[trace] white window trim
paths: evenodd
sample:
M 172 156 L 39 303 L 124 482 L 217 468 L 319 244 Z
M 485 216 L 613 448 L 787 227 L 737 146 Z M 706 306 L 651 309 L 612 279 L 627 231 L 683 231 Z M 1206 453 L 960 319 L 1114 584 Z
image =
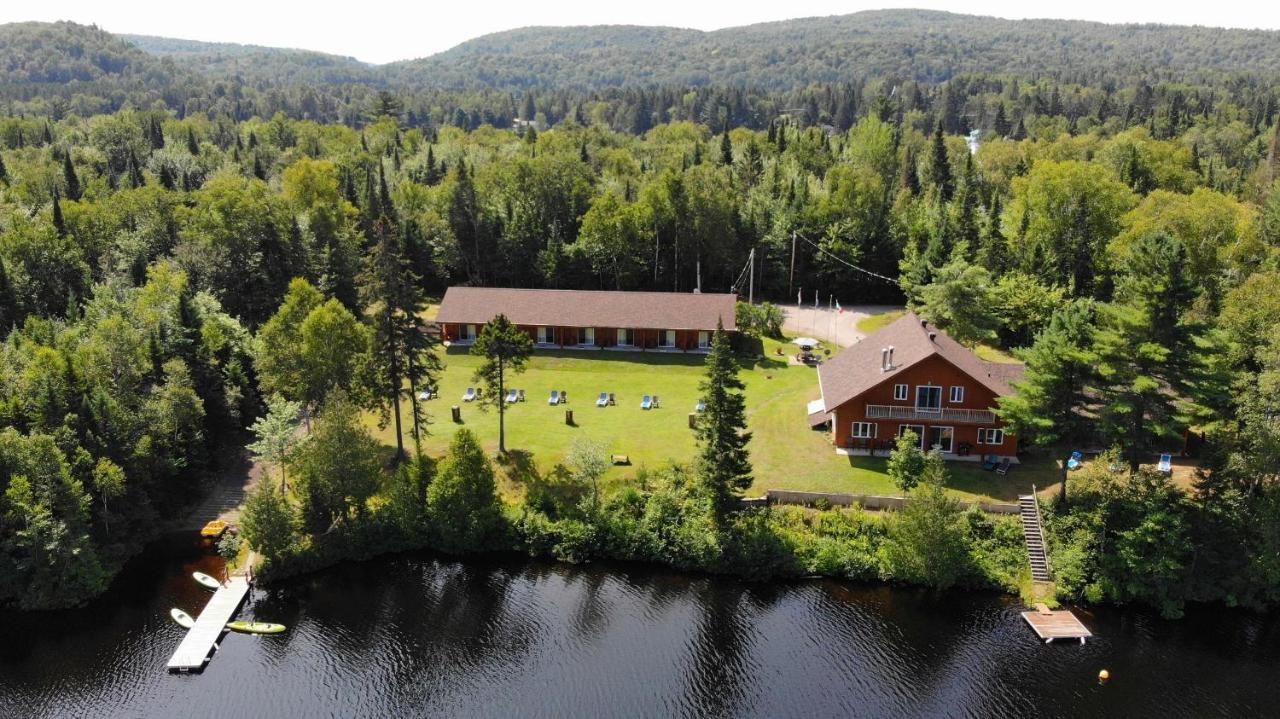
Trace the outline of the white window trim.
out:
M 978 428 L 978 443 L 988 445 L 1002 445 L 1004 442 L 1004 428 Z M 1000 433 L 1000 442 L 991 441 L 992 433 Z
M 851 436 L 856 439 L 875 439 L 878 434 L 878 424 L 873 422 L 866 422 L 856 421 L 852 423 Z M 860 425 L 863 428 L 870 427 L 872 433 L 868 434 L 859 434 Z
M 660 330 L 659 335 L 658 346 L 662 348 L 675 348 L 676 334 L 674 330 Z M 668 345 L 667 340 L 669 336 L 670 342 Z
M 906 401 L 909 396 L 909 386 L 906 384 L 895 384 L 894 389 L 894 401 Z
M 633 346 L 634 332 L 631 328 L 617 328 L 616 335 L 617 345 L 621 347 L 628 347 Z M 626 336 L 626 341 L 623 340 L 623 336 L 624 332 Z
M 699 349 L 707 349 L 710 347 L 711 333 L 707 331 L 699 331 L 698 336 L 698 345 Z
M 915 406 L 916 411 L 922 410 L 927 411 L 941 411 L 941 399 L 943 387 L 929 384 L 916 385 Z M 939 396 L 939 407 L 937 408 L 922 406 L 920 403 L 920 391 L 923 389 L 937 389 Z
M 924 444 L 926 440 L 927 429 L 925 425 L 913 424 L 900 424 L 899 427 L 897 436 L 901 437 L 903 433 L 903 429 L 906 428 L 918 429 L 920 431 L 916 433 L 920 442 L 920 447 L 922 450 L 926 448 Z
M 950 387 L 949 400 L 950 403 L 963 403 L 965 395 L 965 387 L 961 385 L 954 385 Z
M 595 331 L 594 327 L 584 327 L 582 328 L 578 328 L 578 346 L 595 346 Z M 583 341 L 584 335 L 585 334 L 585 341 Z
M 956 439 L 955 426 L 941 426 L 935 425 L 929 427 L 928 430 L 931 434 L 935 430 L 950 430 L 951 440 L 951 446 L 948 448 L 940 450 L 946 454 L 951 454 L 955 452 Z M 932 449 L 934 443 L 930 443 L 927 448 Z

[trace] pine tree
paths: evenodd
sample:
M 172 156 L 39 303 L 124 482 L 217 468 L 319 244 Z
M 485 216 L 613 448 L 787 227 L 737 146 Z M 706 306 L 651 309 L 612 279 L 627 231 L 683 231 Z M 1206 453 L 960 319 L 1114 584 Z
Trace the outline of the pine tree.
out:
M 738 375 L 738 368 L 722 323 L 718 322 L 706 360 L 706 378 L 698 385 L 705 410 L 698 419 L 696 432 L 699 445 L 697 470 L 700 483 L 713 503 L 717 518 L 723 521 L 734 507 L 738 495 L 752 484 L 752 469 L 747 448 L 752 434 L 746 430 L 744 385 Z
M 60 204 L 59 195 L 55 192 L 52 198 L 52 222 L 56 230 L 59 237 L 66 237 L 67 230 Z
M 128 159 L 127 170 L 130 186 L 135 189 L 145 186 L 145 178 L 139 165 L 136 155 L 131 152 Z
M 9 180 L 7 168 L 3 161 L 3 157 L 4 156 L 0 155 L 0 182 L 8 184 Z
M 20 319 L 18 306 L 7 273 L 4 262 L 0 258 L 0 333 L 7 334 L 10 329 L 18 324 Z
M 995 118 L 993 122 L 993 129 L 996 134 L 1002 138 L 1008 135 L 1010 128 L 1006 115 L 1004 103 L 1002 101 L 997 107 Z
M 188 127 L 187 138 L 187 148 L 189 153 L 193 156 L 198 156 L 200 153 L 199 146 L 195 137 L 194 130 L 190 127 Z
M 1089 300 L 1077 300 L 1058 309 L 1030 347 L 1019 354 L 1026 367 L 1023 379 L 1015 384 L 1015 394 L 999 398 L 999 415 L 1019 437 L 1042 447 L 1057 446 L 1062 450 L 1060 496 L 1064 502 L 1067 497 L 1068 455 L 1077 443 L 1085 440 L 1094 425 L 1086 413 L 1089 401 L 1087 390 L 1094 378 L 1093 357 L 1090 350 L 1094 311 Z
M 158 176 L 158 179 L 162 187 L 168 190 L 174 190 L 176 183 L 168 163 L 163 163 L 160 168 Z
M 255 152 L 254 155 L 252 171 L 253 176 L 257 179 L 265 182 L 267 178 L 266 171 L 264 167 L 259 154 Z
M 1023 118 L 1020 117 L 1010 138 L 1016 141 L 1021 141 L 1026 139 L 1028 135 Z
M 930 182 L 940 190 L 942 201 L 950 201 L 954 193 L 954 183 L 947 152 L 942 124 L 940 122 L 936 127 L 931 147 L 930 166 Z
M 720 160 L 722 165 L 729 166 L 733 165 L 733 159 L 732 144 L 727 126 L 721 138 L 720 149 Z
M 499 414 L 499 452 L 506 454 L 505 441 L 506 378 L 508 373 L 519 373 L 524 371 L 533 349 L 532 337 L 509 321 L 505 315 L 499 314 L 483 326 L 470 351 L 474 355 L 484 358 L 483 363 L 474 371 L 474 380 L 484 387 L 479 400 L 484 407 L 496 407 Z
M 72 154 L 68 151 L 63 157 L 63 183 L 67 192 L 67 196 L 68 200 L 79 200 L 81 197 L 81 188 L 79 188 L 79 179 L 76 175 L 76 166 L 72 165 Z

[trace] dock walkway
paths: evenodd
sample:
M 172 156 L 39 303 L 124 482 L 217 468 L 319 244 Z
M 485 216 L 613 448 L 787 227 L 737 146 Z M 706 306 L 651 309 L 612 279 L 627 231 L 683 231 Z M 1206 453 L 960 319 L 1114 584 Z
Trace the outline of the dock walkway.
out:
M 168 669 L 172 672 L 182 672 L 199 671 L 210 657 L 226 625 L 233 617 L 243 601 L 249 589 L 248 578 L 237 574 L 215 592 L 168 662 Z

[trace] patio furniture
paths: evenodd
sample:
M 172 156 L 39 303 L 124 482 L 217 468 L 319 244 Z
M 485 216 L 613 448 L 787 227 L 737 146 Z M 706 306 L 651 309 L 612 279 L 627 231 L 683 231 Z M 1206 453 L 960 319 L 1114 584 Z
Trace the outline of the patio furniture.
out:
M 706 408 L 706 404 L 704 400 L 699 400 L 695 406 L 695 412 L 698 413 L 704 412 Z
M 608 405 L 612 406 L 616 405 L 616 398 L 614 393 L 609 393 L 608 398 Z
M 652 400 L 651 396 L 647 394 L 642 397 L 641 408 L 644 410 L 649 410 L 652 406 Z
M 629 456 L 625 454 L 613 454 L 611 457 L 611 463 L 615 465 L 629 465 L 630 461 Z
M 516 389 L 512 389 L 507 392 L 506 403 L 509 404 L 514 404 L 518 399 L 518 392 Z
M 652 398 L 651 408 L 660 408 L 660 403 L 659 396 L 655 394 Z
M 982 464 L 982 469 L 986 471 L 994 471 L 997 467 L 999 463 L 998 459 L 993 456 L 985 458 Z
M 524 389 L 518 389 L 518 401 L 522 402 L 526 401 L 526 394 Z
M 548 405 L 557 405 L 559 402 L 559 398 L 558 391 L 552 389 L 548 401 Z
M 608 393 L 604 392 L 600 392 L 598 398 L 596 402 L 596 407 L 606 407 L 608 404 Z
M 1162 473 L 1167 473 L 1171 474 L 1172 470 L 1172 455 L 1168 453 L 1160 454 L 1159 462 L 1157 468 L 1158 471 Z
M 472 402 L 477 398 L 478 394 L 474 387 L 468 387 L 462 398 L 463 402 Z
M 1011 461 L 1007 458 L 1003 458 L 1000 463 L 996 470 L 997 474 L 1003 475 L 1007 475 L 1011 467 Z
M 1067 461 L 1067 466 L 1068 470 L 1076 470 L 1082 467 L 1083 454 L 1079 451 L 1073 451 L 1070 457 Z

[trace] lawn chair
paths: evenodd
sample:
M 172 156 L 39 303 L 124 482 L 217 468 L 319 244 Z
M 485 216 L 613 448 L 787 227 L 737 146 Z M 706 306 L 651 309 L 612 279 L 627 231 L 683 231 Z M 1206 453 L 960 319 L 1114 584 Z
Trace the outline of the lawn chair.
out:
M 1076 470 L 1082 467 L 1083 454 L 1079 451 L 1073 451 L 1073 452 L 1067 462 L 1067 466 L 1068 470 Z
M 1158 471 L 1162 473 L 1167 473 L 1171 474 L 1172 470 L 1172 455 L 1167 453 L 1160 455 L 1159 462 L 1157 468 Z
M 427 388 L 419 393 L 418 398 L 421 401 L 427 401 L 433 398 L 434 394 L 434 390 L 431 388 Z
M 997 457 L 993 456 L 985 457 L 981 468 L 986 471 L 993 471 L 999 466 L 999 461 Z
M 612 406 L 616 405 L 616 398 L 614 393 L 609 393 L 608 398 L 608 405 Z
M 652 398 L 651 408 L 655 408 L 660 408 L 659 396 L 655 394 Z
M 1002 475 L 1007 475 L 1011 467 L 1011 461 L 1007 458 L 1003 458 L 1000 463 L 996 470 L 997 474 Z
M 695 406 L 695 413 L 700 413 L 704 412 L 706 408 L 706 404 L 704 400 L 699 400 Z
M 560 393 L 560 404 L 564 404 L 568 403 L 567 391 L 561 390 Z
M 652 405 L 652 400 L 651 396 L 646 394 L 642 397 L 641 407 L 643 410 L 647 410 L 651 409 Z
M 596 404 L 597 407 L 606 407 L 608 404 L 608 393 L 604 392 L 600 392 Z
M 463 402 L 472 402 L 477 398 L 478 394 L 474 387 L 468 387 L 462 398 Z
M 522 402 L 526 401 L 526 394 L 524 389 L 518 389 L 518 402 Z
M 516 389 L 512 389 L 507 392 L 506 403 L 509 404 L 514 404 L 518 399 L 518 392 Z
M 551 390 L 550 395 L 548 402 L 549 405 L 555 405 L 559 404 L 559 395 L 557 390 Z

